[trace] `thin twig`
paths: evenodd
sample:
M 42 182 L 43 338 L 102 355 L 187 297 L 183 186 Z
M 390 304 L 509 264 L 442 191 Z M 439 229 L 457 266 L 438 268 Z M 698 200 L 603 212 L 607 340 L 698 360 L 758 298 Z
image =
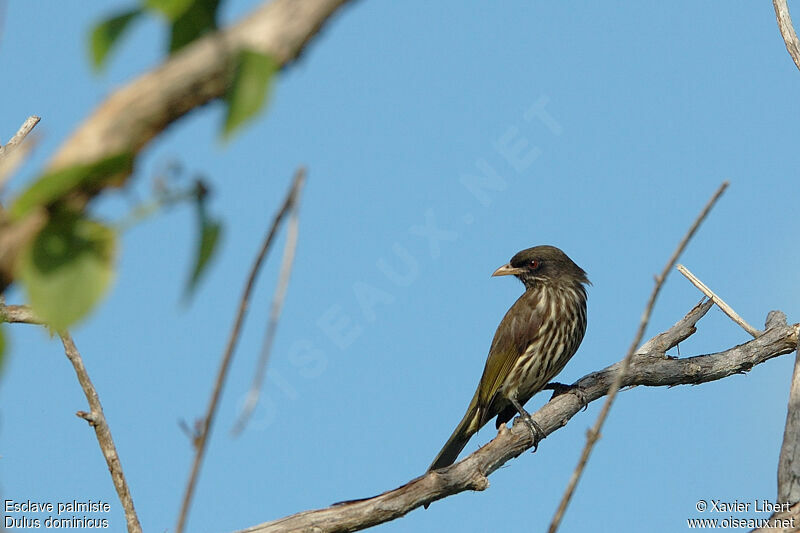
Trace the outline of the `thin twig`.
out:
M 269 320 L 252 384 L 247 396 L 246 401 L 232 430 L 232 434 L 237 435 L 243 431 L 258 402 L 273 344 L 288 287 L 295 255 L 299 226 L 299 200 L 305 175 L 301 175 L 296 188 L 292 192 L 290 216 L 287 226 L 287 234 L 278 281 L 272 303 Z
M 773 0 L 773 4 L 779 29 L 785 43 L 787 50 L 799 70 L 800 68 L 800 43 L 794 29 L 786 0 Z
M 63 332 L 59 334 L 67 356 L 74 368 L 79 382 L 87 399 L 91 412 L 87 413 L 80 411 L 76 414 L 87 421 L 94 428 L 99 445 L 104 456 L 112 478 L 113 483 L 125 513 L 129 533 L 141 533 L 142 529 L 137 516 L 129 489 L 124 475 L 119 457 L 96 390 L 91 381 L 82 360 L 81 356 L 68 332 Z
M 725 302 L 684 266 L 678 263 L 677 270 L 683 275 L 694 285 L 717 305 L 724 313 L 753 337 L 757 337 L 760 333 L 757 329 L 753 327 L 748 323 L 739 315 Z
M 25 122 L 20 127 L 16 134 L 11 138 L 5 146 L 0 146 L 0 158 L 7 156 L 16 146 L 20 144 L 38 123 L 41 120 L 39 116 L 34 115 L 27 118 Z
M 107 464 L 115 488 L 125 513 L 129 533 L 141 533 L 142 529 L 138 519 L 117 451 L 96 390 L 83 363 L 82 358 L 68 332 L 64 332 L 59 334 L 67 356 L 73 366 L 79 382 L 89 404 L 90 412 L 77 411 L 76 415 L 88 421 L 94 429 L 99 445 Z M 0 321 L 11 323 L 21 323 L 39 325 L 45 325 L 43 321 L 37 317 L 29 307 L 20 305 L 1 305 L 0 310 Z
M 625 357 L 622 361 L 619 371 L 612 385 L 599 415 L 594 425 L 587 433 L 587 441 L 580 458 L 549 527 L 548 532 L 552 533 L 556 532 L 577 485 L 593 448 L 600 435 L 600 431 L 608 415 L 610 409 L 628 370 L 632 358 L 641 341 L 649 321 L 655 302 L 667 276 L 690 241 L 718 199 L 728 186 L 728 182 L 723 182 L 705 206 L 688 231 L 674 252 L 661 273 L 656 279 L 655 285 L 646 306 L 636 333 Z
M 20 323 L 38 325 L 44 325 L 44 322 L 36 316 L 30 308 L 30 307 L 22 305 L 2 305 L 0 308 L 0 319 L 2 322 L 13 323 Z
M 238 309 L 220 365 L 205 416 L 200 422 L 200 429 L 194 442 L 195 448 L 195 455 L 189 478 L 185 490 L 176 528 L 176 533 L 182 533 L 184 529 L 203 458 L 205 453 L 210 432 L 235 348 L 240 336 L 240 332 L 249 304 L 249 300 L 259 271 L 276 235 L 279 225 L 290 209 L 298 188 L 305 178 L 305 170 L 302 166 L 296 172 L 290 189 L 283 204 L 275 216 L 269 231 L 250 270 L 240 301 Z
M 34 137 L 24 144 L 22 142 L 41 119 L 37 116 L 30 116 L 23 124 L 15 135 L 11 138 L 6 146 L 0 146 L 0 190 L 3 188 L 8 179 L 24 161 L 36 143 L 31 141 L 36 139 Z

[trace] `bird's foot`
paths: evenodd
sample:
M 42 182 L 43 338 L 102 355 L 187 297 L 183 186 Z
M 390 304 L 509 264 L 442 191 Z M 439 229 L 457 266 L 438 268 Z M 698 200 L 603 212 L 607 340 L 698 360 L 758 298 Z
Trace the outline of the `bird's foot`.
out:
M 588 402 L 582 388 L 577 385 L 568 385 L 556 382 L 553 382 L 546 385 L 543 389 L 553 391 L 553 393 L 550 400 L 551 400 L 565 393 L 571 392 L 576 396 L 582 407 L 582 410 L 586 410 L 588 406 Z
M 546 436 L 540 425 L 532 419 L 532 418 L 527 412 L 520 415 L 521 420 L 527 425 L 531 433 L 533 441 L 533 454 L 537 451 L 539 442 L 545 438 Z
M 530 430 L 532 435 L 534 452 L 538 449 L 538 443 L 547 436 L 537 422 L 535 422 L 530 415 L 517 400 L 515 396 L 508 398 L 519 414 L 521 420 L 524 421 Z

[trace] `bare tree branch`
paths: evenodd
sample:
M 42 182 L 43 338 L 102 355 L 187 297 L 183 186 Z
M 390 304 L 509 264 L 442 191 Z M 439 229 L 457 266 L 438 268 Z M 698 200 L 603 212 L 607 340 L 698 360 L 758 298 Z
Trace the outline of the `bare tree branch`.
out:
M 697 288 L 710 299 L 731 319 L 753 337 L 756 337 L 761 333 L 748 323 L 723 300 L 709 288 L 687 268 L 683 265 L 678 264 L 676 268 L 682 274 Z
M 800 68 L 800 43 L 794 29 L 786 0 L 773 0 L 773 4 L 779 29 L 785 43 L 787 50 L 799 70 Z
M 22 142 L 41 119 L 37 116 L 30 116 L 22 125 L 14 136 L 9 141 L 5 146 L 0 146 L 0 189 L 1 191 L 8 179 L 16 170 L 26 158 L 35 143 L 29 142 L 22 144 Z
M 788 502 L 793 504 L 800 501 L 800 348 L 797 349 L 790 391 L 785 429 L 778 467 L 778 502 Z
M 795 503 L 800 501 L 800 348 L 798 348 L 791 385 L 785 430 L 779 461 L 778 474 L 778 502 L 788 502 Z M 794 29 L 786 0 L 773 0 L 773 5 L 779 29 L 787 50 L 798 69 L 800 69 L 800 42 Z M 800 505 L 794 505 L 791 513 L 785 513 L 794 520 L 800 515 Z
M 29 117 L 20 127 L 16 134 L 11 138 L 5 146 L 0 146 L 0 159 L 8 156 L 10 152 L 14 150 L 18 146 L 40 121 L 40 117 L 34 115 Z
M 113 483 L 125 513 L 128 531 L 130 533 L 141 533 L 142 529 L 137 516 L 129 489 L 124 475 L 119 457 L 96 390 L 89 377 L 81 357 L 68 331 L 59 334 L 65 349 L 66 354 L 72 364 L 90 407 L 90 413 L 79 411 L 75 414 L 87 421 L 94 428 L 96 436 L 110 472 Z
M 94 428 L 97 440 L 107 464 L 114 486 L 124 510 L 129 533 L 141 533 L 142 529 L 138 519 L 117 451 L 97 392 L 90 378 L 72 338 L 68 332 L 61 332 L 59 336 L 64 347 L 66 355 L 75 370 L 79 382 L 89 404 L 90 412 L 79 411 L 75 414 L 85 420 Z M 14 305 L 7 306 L 3 305 L 0 309 L 0 317 L 4 322 L 43 325 L 45 324 L 35 315 L 29 307 Z
M 555 533 L 570 501 L 594 446 L 600 435 L 600 431 L 606 419 L 636 350 L 642 339 L 650 318 L 651 313 L 664 282 L 683 251 L 729 183 L 724 181 L 704 207 L 670 258 L 661 274 L 656 278 L 656 282 L 640 321 L 639 327 L 624 359 L 621 364 L 621 370 L 611 388 L 604 404 L 593 427 L 587 431 L 587 441 L 559 505 L 555 513 L 549 528 L 549 533 Z
M 426 473 L 402 486 L 372 498 L 348 502 L 323 509 L 307 511 L 245 529 L 239 533 L 279 533 L 314 531 L 318 533 L 360 530 L 401 517 L 416 508 L 453 494 L 469 490 L 485 490 L 489 485 L 487 476 L 534 445 L 527 425 L 516 419 L 511 430 L 502 425 L 496 438 L 461 461 L 445 469 Z M 767 328 L 759 337 L 748 342 L 717 353 L 677 359 L 665 356 L 665 352 L 693 334 L 697 321 L 714 305 L 710 300 L 696 306 L 670 329 L 654 337 L 643 346 L 650 346 L 646 351 L 640 349 L 632 357 L 627 371 L 621 373 L 623 361 L 583 377 L 574 384 L 582 389 L 587 403 L 606 396 L 622 374 L 621 387 L 693 385 L 717 380 L 733 375 L 747 372 L 755 366 L 775 357 L 797 350 L 800 324 L 787 325 L 783 313 L 773 312 L 767 317 Z M 565 425 L 584 407 L 576 394 L 563 394 L 554 398 L 532 416 L 547 436 Z
M 250 270 L 240 301 L 239 306 L 220 365 L 213 389 L 205 415 L 200 422 L 200 429 L 194 440 L 195 454 L 190 474 L 188 479 L 176 528 L 176 533 L 182 533 L 185 525 L 207 445 L 208 440 L 232 358 L 239 339 L 241 329 L 249 304 L 249 300 L 258 274 L 277 233 L 278 228 L 281 222 L 294 205 L 299 191 L 305 179 L 305 169 L 301 167 L 296 171 L 292 184 L 283 204 L 277 213 Z
M 244 406 L 232 430 L 233 435 L 238 434 L 244 429 L 258 402 L 279 321 L 290 279 L 296 248 L 299 229 L 299 202 L 305 174 L 299 171 L 297 185 L 292 191 L 290 199 L 290 216 L 287 226 L 287 236 L 278 280 L 272 303 L 270 315 L 257 365 L 253 377 L 253 381 Z

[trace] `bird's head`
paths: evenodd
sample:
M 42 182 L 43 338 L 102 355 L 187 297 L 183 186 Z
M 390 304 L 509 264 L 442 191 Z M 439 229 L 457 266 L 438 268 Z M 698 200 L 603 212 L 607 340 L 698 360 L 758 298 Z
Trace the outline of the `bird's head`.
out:
M 539 283 L 550 284 L 562 284 L 571 285 L 590 284 L 585 272 L 566 255 L 562 250 L 554 246 L 542 245 L 523 250 L 514 255 L 510 261 L 496 270 L 491 276 L 515 275 L 528 289 L 532 288 Z

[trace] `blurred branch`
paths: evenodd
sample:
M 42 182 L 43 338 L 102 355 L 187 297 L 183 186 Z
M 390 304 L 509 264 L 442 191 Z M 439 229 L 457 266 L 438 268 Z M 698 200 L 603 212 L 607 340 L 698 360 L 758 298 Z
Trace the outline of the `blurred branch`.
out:
M 21 323 L 39 325 L 45 325 L 33 312 L 28 306 L 20 305 L 2 305 L 0 308 L 0 319 L 2 322 L 13 323 Z
M 199 423 L 199 430 L 194 440 L 195 454 L 189 478 L 187 483 L 175 533 L 183 532 L 204 456 L 207 446 L 208 438 L 212 427 L 235 348 L 238 342 L 242 325 L 249 305 L 249 301 L 255 284 L 256 278 L 276 236 L 278 228 L 281 222 L 293 207 L 305 178 L 306 170 L 301 166 L 296 172 L 292 184 L 283 204 L 276 214 L 270 228 L 251 268 L 240 300 L 239 306 L 220 365 L 205 416 Z
M 16 261 L 18 251 L 28 242 L 35 237 L 47 222 L 47 214 L 44 209 L 39 208 L 34 210 L 31 214 L 18 223 L 12 224 L 0 220 L 0 293 L 4 292 L 5 287 L 13 280 L 12 274 Z M 23 148 L 14 152 L 14 156 L 23 150 Z
M 573 385 L 580 387 L 587 403 L 608 395 L 616 383 L 622 387 L 696 385 L 747 372 L 765 361 L 797 349 L 800 324 L 787 325 L 783 313 L 770 312 L 764 332 L 756 339 L 718 353 L 678 359 L 667 357 L 664 353 L 696 332 L 695 324 L 714 305 L 710 300 L 696 306 L 670 329 L 654 337 L 631 357 L 627 371 L 623 371 L 623 361 L 583 377 Z M 322 509 L 303 512 L 242 530 L 238 533 L 265 533 L 313 531 L 320 533 L 338 531 L 356 531 L 401 517 L 416 508 L 451 495 L 468 490 L 485 490 L 489 485 L 488 476 L 508 461 L 532 447 L 533 443 L 528 427 L 516 418 L 513 427 L 501 426 L 496 438 L 461 461 L 445 469 L 426 473 L 402 486 L 374 497 L 341 504 Z M 554 398 L 532 416 L 547 436 L 565 426 L 584 406 L 576 394 L 563 394 Z
M 90 163 L 121 153 L 137 154 L 169 125 L 194 109 L 225 95 L 239 53 L 246 49 L 269 55 L 282 68 L 293 63 L 323 26 L 348 0 L 275 0 L 260 6 L 240 22 L 201 38 L 169 57 L 158 67 L 142 75 L 116 91 L 105 100 L 64 143 L 49 163 L 49 171 L 66 168 L 82 163 Z M 21 243 L 3 239 L 3 233 L 14 230 L 14 226 L 0 227 L 0 255 L 11 259 L 0 263 L 0 290 L 13 279 L 13 260 L 19 252 Z M 89 195 L 99 191 L 82 191 L 75 199 L 76 204 L 90 200 Z M 102 186 L 119 185 L 120 181 L 115 179 Z
M 117 494 L 125 512 L 128 533 L 141 533 L 142 529 L 138 519 L 117 451 L 97 392 L 83 363 L 82 358 L 75 345 L 69 333 L 67 331 L 59 333 L 67 357 L 70 361 L 76 373 L 79 382 L 89 404 L 90 412 L 79 411 L 75 414 L 85 420 L 94 428 L 97 440 L 107 464 Z M 11 305 L 7 306 L 3 305 L 0 309 L 0 317 L 5 322 L 43 325 L 42 321 L 37 318 L 30 308 L 26 306 Z
M 773 4 L 780 33 L 785 43 L 786 48 L 798 69 L 800 69 L 800 42 L 793 27 L 788 5 L 786 0 L 773 0 Z
M 323 25 L 348 0 L 275 0 L 263 4 L 238 23 L 199 39 L 168 58 L 157 68 L 137 78 L 108 97 L 61 147 L 50 163 L 50 170 L 93 161 L 118 153 L 130 151 L 137 153 L 152 139 L 173 122 L 192 110 L 225 95 L 236 58 L 241 50 L 248 49 L 269 55 L 283 68 L 297 59 L 308 43 L 319 31 Z
M 252 384 L 245 403 L 235 424 L 232 431 L 234 435 L 238 434 L 244 429 L 258 402 L 278 324 L 281 314 L 291 274 L 296 249 L 299 226 L 299 200 L 305 178 L 305 170 L 299 169 L 295 179 L 296 184 L 292 189 L 290 196 L 287 200 L 290 216 L 287 229 L 287 236 L 278 280 L 272 303 L 269 320 Z M 279 222 L 276 216 L 275 225 Z
M 642 339 L 658 296 L 667 276 L 688 244 L 719 198 L 728 186 L 728 182 L 723 182 L 706 204 L 671 256 L 660 275 L 656 277 L 655 284 L 645 308 L 637 331 L 625 357 L 622 361 L 620 370 L 608 393 L 606 400 L 593 427 L 587 431 L 587 441 L 559 505 L 555 513 L 549 528 L 549 533 L 555 533 L 571 499 L 593 448 L 600 436 L 600 432 L 607 418 L 608 414 L 628 370 L 629 365 Z

